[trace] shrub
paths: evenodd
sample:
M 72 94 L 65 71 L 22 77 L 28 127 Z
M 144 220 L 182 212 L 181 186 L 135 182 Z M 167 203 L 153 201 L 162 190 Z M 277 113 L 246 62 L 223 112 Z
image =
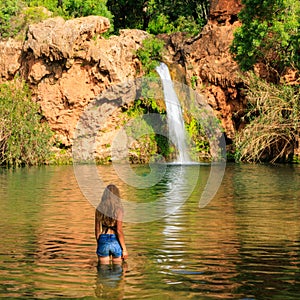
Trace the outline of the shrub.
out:
M 188 35 L 193 36 L 197 35 L 201 30 L 204 25 L 204 20 L 203 23 L 197 23 L 192 17 L 188 16 L 189 17 L 180 16 L 174 23 L 175 27 L 174 32 L 186 32 Z
M 164 48 L 164 42 L 161 40 L 152 36 L 142 41 L 143 42 L 142 47 L 137 50 L 137 55 L 142 64 L 144 70 L 147 76 L 148 75 L 149 75 L 153 77 L 157 77 L 158 75 L 154 70 L 159 64 L 162 59 L 162 56 Z
M 2 85 L 0 85 L 0 165 L 13 166 L 13 167 L 39 165 L 45 163 L 46 160 L 50 151 L 50 139 L 52 134 L 46 122 L 41 123 L 41 117 L 38 104 L 32 101 L 29 89 L 27 85 L 22 81 L 16 80 Z
M 19 30 L 19 26 L 15 26 L 14 23 L 14 18 L 16 18 L 22 9 L 23 6 L 21 1 L 15 0 L 2 0 L 0 3 L 0 37 L 3 38 L 13 37 Z
M 235 140 L 236 148 L 236 160 L 241 161 L 254 162 L 267 161 L 271 162 L 291 160 L 295 149 L 297 146 L 297 140 L 300 130 L 300 114 L 299 87 L 270 84 L 263 80 L 258 78 L 252 74 L 245 80 L 248 86 L 247 95 L 249 108 L 244 118 L 249 124 L 237 135 Z
M 10 1 L 4 0 L 0 5 L 1 10 L 0 13 L 0 38 L 15 38 L 17 37 L 23 39 L 25 38 L 25 35 L 29 25 L 33 23 L 37 23 L 50 17 L 52 13 L 44 7 L 27 7 L 26 4 L 21 1 Z
M 208 161 L 211 159 L 210 150 L 210 145 L 204 129 L 202 124 L 196 119 L 192 117 L 189 118 L 191 119 L 186 125 L 185 124 L 188 135 L 189 141 L 190 146 L 191 146 L 190 150 L 190 154 L 193 161 Z
M 145 97 L 135 100 L 132 106 L 127 109 L 126 113 L 130 121 L 130 126 L 127 126 L 127 134 L 136 140 L 135 148 L 130 149 L 130 157 L 131 162 L 137 162 L 148 163 L 153 156 L 157 158 L 162 157 L 168 159 L 170 154 L 170 149 L 167 137 L 156 132 L 161 132 L 166 125 L 165 118 L 166 114 L 165 109 L 156 99 L 146 97 L 147 91 L 144 91 Z M 156 114 L 155 122 L 153 122 L 150 114 Z M 146 132 L 146 135 L 142 134 Z
M 105 17 L 109 19 L 110 21 L 110 27 L 109 32 L 113 32 L 114 28 L 113 27 L 113 16 L 106 6 L 106 0 L 88 0 L 84 1 L 80 0 L 65 0 L 67 1 L 63 1 L 63 3 L 64 11 L 67 17 L 73 17 L 73 18 L 89 16 L 90 15 L 96 15 Z

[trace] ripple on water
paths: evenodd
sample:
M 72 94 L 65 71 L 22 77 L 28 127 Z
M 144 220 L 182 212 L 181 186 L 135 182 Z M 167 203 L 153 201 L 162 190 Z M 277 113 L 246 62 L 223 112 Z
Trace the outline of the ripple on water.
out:
M 218 193 L 206 208 L 198 209 L 199 191 L 205 184 L 200 182 L 190 197 L 172 213 L 151 222 L 139 223 L 124 223 L 124 229 L 129 255 L 127 265 L 119 269 L 97 270 L 96 263 L 94 229 L 94 208 L 83 196 L 79 189 L 71 167 L 33 169 L 29 172 L 16 171 L 0 177 L 0 231 L 0 297 L 13 298 L 64 298 L 137 299 L 297 299 L 299 293 L 300 211 L 299 176 L 300 170 L 296 168 L 265 166 L 234 166 L 229 165 Z M 163 181 L 149 189 L 134 190 L 122 182 L 121 191 L 132 201 L 154 201 L 157 195 L 168 195 L 168 190 L 173 184 L 167 176 Z M 108 167 L 104 167 L 108 182 L 121 182 Z M 177 196 L 186 195 L 186 190 L 182 185 L 178 190 Z M 199 180 L 207 179 L 207 170 L 205 166 Z M 166 209 L 166 205 L 159 208 Z

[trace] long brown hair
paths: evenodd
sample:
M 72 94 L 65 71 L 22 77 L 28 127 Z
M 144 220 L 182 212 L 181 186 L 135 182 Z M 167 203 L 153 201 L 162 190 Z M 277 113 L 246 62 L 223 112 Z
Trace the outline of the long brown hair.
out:
M 96 216 L 100 222 L 101 220 L 102 224 L 104 224 L 110 226 L 114 225 L 121 210 L 122 213 L 123 211 L 123 207 L 121 202 L 119 189 L 113 184 L 109 184 L 105 189 L 102 196 L 101 201 L 98 206 L 96 212 Z

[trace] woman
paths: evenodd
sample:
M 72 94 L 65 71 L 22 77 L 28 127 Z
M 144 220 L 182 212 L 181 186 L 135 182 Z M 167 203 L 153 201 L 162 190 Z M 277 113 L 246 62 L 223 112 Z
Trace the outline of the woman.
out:
M 115 185 L 111 184 L 106 187 L 102 196 L 101 201 L 96 210 L 95 215 L 95 235 L 97 242 L 97 248 L 98 262 L 102 264 L 110 264 L 110 257 L 112 257 L 112 263 L 121 263 L 122 259 L 126 259 L 128 255 L 125 243 L 122 225 L 123 213 L 123 209 L 120 197 L 119 189 Z

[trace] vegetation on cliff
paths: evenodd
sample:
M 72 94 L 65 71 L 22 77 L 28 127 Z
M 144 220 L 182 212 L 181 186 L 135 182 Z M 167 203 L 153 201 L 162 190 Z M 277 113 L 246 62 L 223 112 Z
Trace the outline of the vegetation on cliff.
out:
M 191 113 L 186 111 L 185 114 L 185 123 L 187 136 L 190 147 L 190 155 L 193 160 L 196 161 L 210 160 L 210 147 L 203 127 Z M 151 36 L 144 40 L 141 49 L 140 47 L 136 53 L 143 66 L 143 69 L 146 77 L 150 80 L 159 76 L 155 69 L 162 60 L 164 53 L 164 42 L 154 36 Z M 139 155 L 144 158 L 143 162 L 149 162 L 150 157 L 153 156 L 155 151 L 158 156 L 162 156 L 165 160 L 170 161 L 176 159 L 176 151 L 173 145 L 169 143 L 165 136 L 154 134 L 159 131 L 151 127 L 151 125 L 141 119 L 139 124 L 147 126 L 149 130 L 153 132 L 148 143 L 144 143 L 140 148 L 148 155 Z M 158 122 L 160 127 L 167 126 L 164 124 L 165 118 L 165 105 L 163 105 L 156 99 L 147 94 L 147 90 L 145 90 L 142 98 L 135 102 L 129 111 L 129 115 L 134 116 L 139 115 L 141 118 L 143 114 L 154 113 L 162 115 L 162 118 Z M 162 96 L 161 102 L 164 102 L 163 95 Z
M 38 104 L 32 101 L 30 91 L 27 85 L 21 80 L 16 79 L 13 81 L 0 85 L 0 165 L 10 166 L 12 167 L 37 165 L 45 163 L 50 153 L 50 139 L 52 134 L 47 123 L 42 121 Z
M 134 103 L 125 112 L 128 119 L 128 124 L 126 127 L 127 135 L 134 139 L 134 140 L 129 150 L 129 159 L 131 163 L 146 163 L 163 160 L 161 159 L 168 159 L 171 153 L 167 138 L 163 135 L 157 133 L 164 131 L 163 128 L 166 128 L 165 109 L 163 104 L 158 102 L 155 98 L 148 94 L 148 89 L 144 89 L 142 97 L 134 101 Z M 155 114 L 155 124 L 151 119 L 151 115 Z
M 278 161 L 295 161 L 294 150 L 299 147 L 300 121 L 300 103 L 299 82 L 294 82 L 291 86 L 281 77 L 289 69 L 299 73 L 300 63 L 300 2 L 293 0 L 266 0 L 262 1 L 252 0 L 243 0 L 244 7 L 241 11 L 239 17 L 243 25 L 236 30 L 231 50 L 243 71 L 253 70 L 256 63 L 260 63 L 265 67 L 266 80 L 259 78 L 250 73 L 244 78 L 248 103 L 244 118 L 247 126 L 236 135 L 236 160 L 241 161 L 250 161 L 254 162 L 267 161 L 273 162 Z
M 300 34 L 299 30 L 300 22 L 300 2 L 296 0 L 266 0 L 262 1 L 254 0 L 243 0 L 244 7 L 239 14 L 239 18 L 242 23 L 241 27 L 237 29 L 231 49 L 240 65 L 243 70 L 249 70 L 256 63 L 262 61 L 270 71 L 275 71 L 279 76 L 284 72 L 286 67 L 290 67 L 300 69 L 300 57 L 299 44 Z
M 164 48 L 164 42 L 162 40 L 155 38 L 152 34 L 151 36 L 143 41 L 142 46 L 142 47 L 137 50 L 136 54 L 140 61 L 141 61 L 145 75 L 151 77 L 155 77 L 158 75 L 155 70 L 155 69 L 159 64 L 162 59 Z
M 247 119 L 247 126 L 237 134 L 236 141 L 236 160 L 240 161 L 255 162 L 269 161 L 272 162 L 280 162 L 293 161 L 294 157 L 294 152 L 299 141 L 300 131 L 300 100 L 299 102 L 300 91 L 299 87 L 295 87 L 284 85 L 276 85 L 261 79 L 251 73 L 244 79 L 247 84 L 247 90 L 248 108 L 244 118 Z

